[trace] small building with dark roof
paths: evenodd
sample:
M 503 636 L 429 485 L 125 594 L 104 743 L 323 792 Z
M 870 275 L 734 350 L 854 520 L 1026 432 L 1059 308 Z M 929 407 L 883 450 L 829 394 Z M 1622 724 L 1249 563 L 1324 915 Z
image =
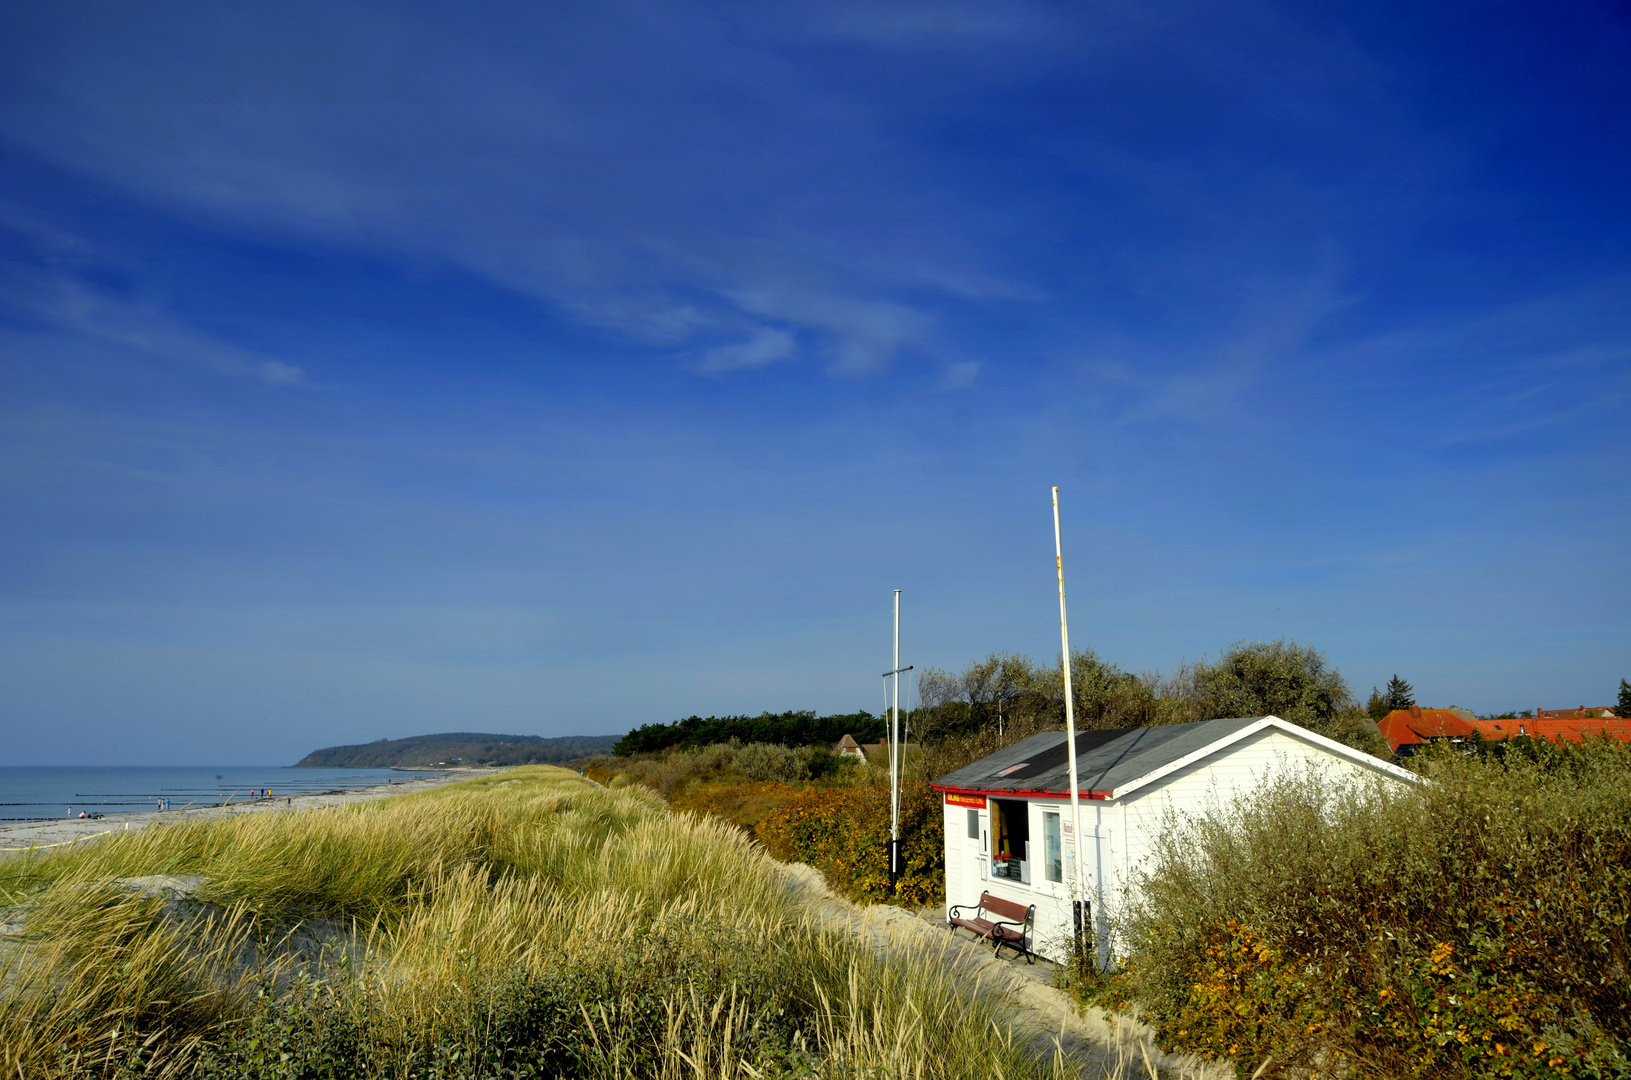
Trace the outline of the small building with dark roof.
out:
M 1042 955 L 1063 962 L 1079 925 L 1092 932 L 1102 964 L 1110 958 L 1109 923 L 1134 898 L 1139 873 L 1153 854 L 1159 833 L 1174 817 L 1225 809 L 1284 769 L 1314 775 L 1333 785 L 1374 782 L 1421 783 L 1416 774 L 1279 718 L 1266 716 L 1130 729 L 1082 731 L 1076 737 L 1082 836 L 1079 845 L 1072 830 L 1065 731 L 1041 732 L 938 779 L 932 785 L 943 796 L 947 904 L 968 908 L 977 904 L 983 892 L 1036 908 L 1032 947 Z

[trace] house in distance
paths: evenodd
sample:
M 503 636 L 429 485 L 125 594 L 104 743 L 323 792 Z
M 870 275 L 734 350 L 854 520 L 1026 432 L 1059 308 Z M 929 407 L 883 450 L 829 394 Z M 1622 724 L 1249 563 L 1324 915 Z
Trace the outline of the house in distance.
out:
M 1390 711 L 1377 725 L 1395 755 L 1407 756 L 1423 746 L 1435 742 L 1462 744 L 1473 738 L 1477 732 L 1475 716 L 1465 710 L 1412 707 Z
M 1422 783 L 1416 774 L 1271 715 L 1132 729 L 1084 731 L 1076 735 L 1082 838 L 1078 846 L 1072 830 L 1065 731 L 1041 732 L 938 779 L 932 786 L 943 795 L 947 904 L 967 909 L 978 906 L 982 893 L 1036 908 L 1030 948 L 1055 962 L 1067 959 L 1078 924 L 1091 929 L 1102 965 L 1111 957 L 1108 924 L 1135 895 L 1137 876 L 1153 853 L 1155 842 L 1170 814 L 1196 814 L 1227 807 L 1285 769 L 1311 773 L 1325 782 Z M 1082 895 L 1073 895 L 1074 860 L 1080 847 Z
M 1463 745 L 1475 739 L 1494 741 L 1526 737 L 1578 743 L 1587 738 L 1606 736 L 1621 742 L 1631 742 L 1631 719 L 1617 717 L 1614 710 L 1608 707 L 1559 710 L 1536 709 L 1534 718 L 1526 716 L 1482 720 L 1463 709 L 1433 709 L 1413 707 L 1391 711 L 1377 725 L 1396 755 L 1407 756 L 1429 743 L 1440 742 Z

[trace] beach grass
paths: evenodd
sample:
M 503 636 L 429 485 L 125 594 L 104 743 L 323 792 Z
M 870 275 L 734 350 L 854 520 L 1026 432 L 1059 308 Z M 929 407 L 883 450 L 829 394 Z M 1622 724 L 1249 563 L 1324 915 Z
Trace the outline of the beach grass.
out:
M 647 789 L 599 789 L 566 770 L 539 765 L 412 795 L 341 807 L 162 825 L 89 844 L 0 859 L 0 897 L 10 934 L 0 941 L 0 1076 L 414 1076 L 751 1077 L 755 1076 L 1026 1077 L 1069 1074 L 1065 1060 L 1031 1050 L 995 995 L 958 979 L 941 946 L 905 943 L 885 951 L 818 917 L 783 868 L 738 829 L 705 815 L 675 814 Z M 166 892 L 159 874 L 192 888 L 184 899 Z

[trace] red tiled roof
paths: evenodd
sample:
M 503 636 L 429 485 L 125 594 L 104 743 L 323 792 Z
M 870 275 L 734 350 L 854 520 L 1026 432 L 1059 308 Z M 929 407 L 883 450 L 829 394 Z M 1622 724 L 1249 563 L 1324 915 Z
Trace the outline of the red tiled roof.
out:
M 1534 713 L 1537 719 L 1554 719 L 1615 718 L 1616 710 L 1612 707 L 1579 707 L 1574 709 L 1560 709 L 1556 710 L 1538 709 Z
M 1377 724 L 1394 753 L 1402 746 L 1418 745 L 1433 739 L 1470 737 L 1475 730 L 1472 723 L 1451 710 L 1413 708 L 1393 710 Z
M 1585 738 L 1603 734 L 1622 742 L 1631 742 L 1631 719 L 1608 717 L 1604 718 L 1564 718 L 1484 720 L 1474 721 L 1474 725 L 1485 739 L 1495 741 L 1524 735 L 1558 741 L 1581 742 Z

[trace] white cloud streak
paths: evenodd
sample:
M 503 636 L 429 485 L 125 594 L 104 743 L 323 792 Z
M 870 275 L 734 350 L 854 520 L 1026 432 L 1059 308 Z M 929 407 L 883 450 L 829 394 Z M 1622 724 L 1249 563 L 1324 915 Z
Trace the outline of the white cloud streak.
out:
M 0 306 L 26 319 L 47 324 L 95 340 L 127 347 L 147 354 L 203 368 L 228 376 L 254 378 L 270 386 L 293 386 L 305 382 L 305 370 L 298 365 L 239 348 L 187 326 L 161 310 L 124 300 L 93 288 L 65 273 L 26 272 L 13 267 L 0 274 Z

